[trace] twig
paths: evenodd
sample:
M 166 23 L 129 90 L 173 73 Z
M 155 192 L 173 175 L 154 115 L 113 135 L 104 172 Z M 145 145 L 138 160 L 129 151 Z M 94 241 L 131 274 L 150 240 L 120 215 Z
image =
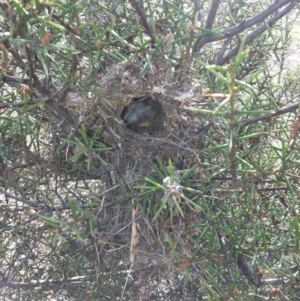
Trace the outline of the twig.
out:
M 271 27 L 280 19 L 294 8 L 296 4 L 294 3 L 290 3 L 287 7 L 277 14 L 272 18 L 265 24 L 261 26 L 248 35 L 245 41 L 245 45 L 250 44 L 254 39 L 258 37 L 265 31 Z M 231 50 L 223 59 L 218 62 L 219 65 L 223 65 L 238 53 L 240 46 L 240 42 L 236 47 Z
M 211 5 L 210 10 L 207 17 L 206 24 L 205 28 L 207 29 L 211 29 L 216 16 L 217 11 L 220 4 L 220 0 L 212 0 L 212 1 Z
M 45 209 L 45 206 L 44 205 L 40 205 L 32 201 L 28 200 L 27 200 L 24 198 L 18 197 L 14 195 L 10 194 L 12 193 L 5 192 L 4 195 L 9 198 L 11 198 L 17 201 L 28 205 L 32 208 L 35 208 L 40 210 L 41 209 Z
M 7 74 L 2 74 L 2 78 L 1 78 L 3 82 L 11 86 L 19 86 L 21 84 L 30 85 L 30 81 L 31 80 L 22 78 L 6 75 Z
M 3 44 L 9 53 L 10 52 L 12 54 L 17 64 L 16 65 L 21 68 L 23 69 L 25 68 L 25 64 L 18 52 L 18 51 L 12 48 L 10 42 L 8 41 L 4 41 Z
M 128 0 L 135 9 L 139 17 L 140 22 L 143 27 L 146 31 L 146 32 L 151 39 L 151 43 L 154 44 L 155 40 L 152 31 L 148 22 L 145 15 L 144 10 L 136 0 Z
M 11 107 L 16 108 L 21 108 L 25 106 L 31 105 L 42 104 L 46 102 L 48 100 L 46 99 L 47 100 L 41 99 L 43 100 L 39 99 L 38 100 L 26 102 L 27 103 L 22 102 L 12 103 L 6 103 L 0 102 L 0 109 L 9 108 Z
M 217 35 L 210 34 L 210 35 L 202 37 L 199 37 L 197 41 L 195 43 L 193 49 L 193 53 L 195 53 L 199 51 L 206 43 L 217 41 L 234 36 L 248 28 L 260 22 L 265 19 L 270 15 L 286 4 L 290 3 L 294 6 L 295 6 L 295 3 L 291 3 L 295 1 L 291 0 L 278 0 L 280 1 L 276 1 L 265 10 L 259 14 L 245 21 L 243 21 L 237 25 L 228 29 Z
M 299 106 L 299 102 L 298 104 L 294 104 L 290 106 L 285 107 L 281 109 L 276 112 L 269 114 L 267 114 L 260 116 L 252 118 L 247 118 L 241 121 L 240 124 L 244 126 L 247 125 L 254 123 L 256 123 L 263 120 L 267 120 L 287 113 L 295 113 L 296 115 L 296 110 L 297 110 Z
M 34 240 L 32 244 L 31 245 L 30 249 L 25 256 L 21 261 L 18 267 L 17 266 L 8 278 L 8 281 L 11 281 L 15 276 L 23 267 L 25 263 L 29 257 L 30 256 L 31 256 L 33 250 L 37 245 L 40 239 L 47 227 L 46 226 L 42 226 L 44 227 L 41 227 L 40 231 L 37 236 Z
M 43 284 L 54 284 L 59 285 L 57 284 L 73 283 L 77 283 L 89 278 L 91 276 L 87 275 L 89 276 L 79 276 L 68 278 L 51 279 L 39 280 L 32 280 L 28 282 L 16 282 L 10 281 L 0 280 L 0 288 L 6 287 L 13 288 L 22 288 L 29 289 L 33 287 L 41 286 Z
M 251 267 L 247 261 L 244 257 L 244 256 L 239 253 L 237 256 L 237 263 L 238 267 L 249 282 L 251 284 L 256 287 L 262 286 L 261 285 L 261 279 L 256 275 L 254 271 Z
M 228 259 L 228 247 L 227 249 L 225 238 L 221 234 L 217 232 L 217 235 L 219 239 L 220 247 L 220 251 L 224 258 L 227 264 L 227 268 L 226 281 L 228 285 L 231 285 L 233 281 L 234 278 L 232 269 L 230 263 Z M 223 220 L 221 221 L 224 228 L 224 226 L 226 227 L 225 223 Z
M 122 301 L 124 296 L 125 291 L 129 280 L 129 277 L 131 277 L 131 272 L 133 264 L 133 262 L 131 262 L 130 268 L 128 273 L 127 274 L 126 280 L 124 286 L 124 288 L 123 288 L 120 300 Z

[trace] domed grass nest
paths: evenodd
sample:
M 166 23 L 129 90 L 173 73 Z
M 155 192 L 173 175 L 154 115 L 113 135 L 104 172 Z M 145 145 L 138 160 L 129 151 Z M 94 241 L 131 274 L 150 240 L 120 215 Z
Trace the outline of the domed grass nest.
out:
M 192 83 L 189 77 L 185 78 L 186 83 L 163 84 L 165 75 L 150 75 L 147 80 L 138 80 L 139 69 L 137 65 L 131 65 L 124 68 L 114 65 L 109 68 L 105 74 L 99 74 L 99 82 L 102 88 L 94 87 L 91 90 L 95 97 L 82 97 L 76 104 L 76 110 L 70 102 L 66 105 L 73 114 L 74 120 L 81 120 L 87 130 L 93 135 L 93 130 L 100 126 L 99 140 L 106 146 L 112 148 L 103 159 L 107 162 L 107 166 L 94 162 L 95 166 L 99 167 L 102 172 L 115 170 L 128 180 L 134 181 L 134 178 L 150 173 L 148 159 L 154 159 L 157 155 L 165 160 L 169 159 L 182 161 L 182 168 L 187 168 L 193 162 L 200 162 L 200 154 L 199 149 L 203 140 L 202 135 L 206 128 L 204 124 L 197 115 L 192 112 L 193 103 L 198 100 L 192 94 Z
M 165 242 L 165 234 L 167 230 L 172 240 L 188 241 L 188 236 L 194 235 L 194 229 L 186 227 L 199 221 L 199 211 L 185 203 L 184 199 L 180 204 L 186 212 L 184 217 L 176 214 L 170 219 L 169 210 L 162 211 L 154 223 L 152 219 L 165 198 L 169 200 L 166 206 L 175 212 L 172 196 L 176 197 L 180 203 L 181 193 L 179 174 L 195 166 L 194 172 L 202 175 L 202 152 L 207 125 L 192 111 L 198 100 L 193 94 L 194 83 L 187 76 L 185 85 L 183 83 L 165 84 L 166 75 L 153 75 L 142 81 L 137 80 L 140 69 L 135 65 L 124 68 L 113 66 L 104 74 L 99 74 L 99 82 L 102 87 L 92 87 L 91 92 L 96 97 L 78 97 L 77 106 L 69 104 L 69 109 L 73 114 L 73 118 L 84 127 L 91 138 L 97 132 L 97 140 L 110 150 L 99 154 L 106 163 L 104 164 L 96 157 L 91 156 L 93 169 L 86 173 L 85 179 L 100 179 L 103 190 L 95 197 L 103 199 L 103 209 L 94 220 L 93 235 L 109 250 L 113 244 L 124 247 L 116 248 L 111 252 L 103 252 L 104 261 L 112 262 L 112 257 L 123 262 L 125 269 L 131 268 L 132 262 L 135 269 L 139 270 L 140 279 L 144 279 L 144 286 L 150 288 L 154 279 L 170 279 L 172 263 L 164 268 L 158 263 L 176 261 L 172 252 Z M 152 176 L 165 188 L 165 192 L 160 191 L 147 195 L 145 199 L 138 196 L 142 193 L 146 177 Z M 169 177 L 158 173 L 159 168 L 167 170 L 171 161 L 174 167 L 173 181 Z M 175 250 L 184 257 L 187 251 L 178 244 Z M 152 263 L 151 273 L 146 275 L 145 262 Z M 142 210 L 149 213 L 149 217 L 138 214 Z M 157 290 L 163 289 L 158 284 Z M 133 289 L 140 290 L 137 285 Z

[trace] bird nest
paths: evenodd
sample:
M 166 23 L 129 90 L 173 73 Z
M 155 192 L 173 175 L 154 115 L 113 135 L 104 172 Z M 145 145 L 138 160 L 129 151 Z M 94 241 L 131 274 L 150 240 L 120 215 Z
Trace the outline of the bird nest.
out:
M 101 88 L 91 88 L 95 97 L 85 97 L 69 94 L 70 98 L 66 105 L 75 120 L 85 125 L 91 135 L 100 128 L 98 138 L 110 151 L 103 153 L 107 165 L 100 164 L 97 169 L 102 174 L 101 181 L 109 194 L 122 200 L 120 209 L 113 206 L 116 199 L 112 198 L 112 206 L 107 206 L 104 214 L 99 216 L 99 233 L 93 233 L 99 240 L 108 242 L 107 248 L 110 248 L 110 243 L 116 243 L 131 242 L 130 257 L 121 250 L 115 252 L 122 262 L 127 263 L 126 268 L 134 261 L 134 267 L 144 271 L 145 262 L 149 262 L 152 267 L 148 270 L 151 275 L 140 276 L 148 286 L 148 290 L 155 284 L 150 281 L 154 274 L 162 272 L 159 267 L 155 268 L 152 264 L 160 262 L 162 258 L 172 258 L 170 251 L 165 245 L 165 231 L 157 228 L 158 222 L 161 229 L 173 229 L 175 234 L 183 241 L 187 241 L 185 235 L 192 235 L 191 230 L 186 228 L 187 222 L 183 221 L 181 216 L 177 216 L 178 222 L 162 216 L 154 223 L 145 219 L 141 219 L 136 223 L 131 222 L 140 214 L 137 206 L 133 211 L 132 199 L 124 200 L 124 190 L 113 188 L 120 186 L 120 180 L 129 190 L 134 186 L 141 185 L 145 177 L 151 175 L 154 171 L 152 162 L 158 159 L 167 167 L 169 160 L 175 162 L 173 184 L 167 176 L 161 183 L 167 188 L 167 193 L 180 197 L 180 186 L 178 173 L 197 164 L 197 172 L 200 173 L 202 159 L 200 150 L 203 142 L 203 133 L 207 130 L 207 126 L 193 111 L 199 100 L 194 91 L 195 83 L 187 76 L 179 83 L 167 84 L 165 81 L 166 75 L 150 75 L 144 80 L 138 80 L 138 75 L 140 71 L 137 66 L 132 65 L 125 68 L 113 66 L 103 74 L 98 75 Z M 190 216 L 186 217 L 192 223 L 199 219 L 199 214 L 192 211 Z M 162 281 L 168 278 L 168 269 L 161 274 Z M 177 251 L 185 256 L 188 251 L 184 247 Z M 169 196 L 162 193 L 159 197 L 165 200 Z M 172 206 L 172 202 L 168 202 L 168 207 Z M 114 223 L 118 215 L 118 224 Z M 104 258 L 109 263 L 111 258 Z M 139 230 L 137 236 L 137 223 Z M 140 237 L 138 242 L 135 237 Z M 120 217 L 118 211 L 122 212 Z
M 205 128 L 204 124 L 192 111 L 196 99 L 193 95 L 192 83 L 189 77 L 185 78 L 185 83 L 164 84 L 164 76 L 148 76 L 147 80 L 138 80 L 139 69 L 135 64 L 124 68 L 113 66 L 103 74 L 99 74 L 99 82 L 102 88 L 94 88 L 93 91 L 96 96 L 89 99 L 70 94 L 66 107 L 72 112 L 73 118 L 85 124 L 86 128 L 91 131 L 101 125 L 101 130 L 99 136 L 100 141 L 106 146 L 112 149 L 104 158 L 108 165 L 102 167 L 107 170 L 116 170 L 127 180 L 135 180 L 132 178 L 150 173 L 148 159 L 158 156 L 164 159 L 184 159 L 187 168 L 191 162 L 199 162 L 199 143 L 201 143 L 201 135 Z

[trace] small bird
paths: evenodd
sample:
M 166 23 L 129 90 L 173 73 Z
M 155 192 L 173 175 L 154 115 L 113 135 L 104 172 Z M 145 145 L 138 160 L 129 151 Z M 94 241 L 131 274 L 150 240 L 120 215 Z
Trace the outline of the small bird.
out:
M 164 124 L 165 115 L 163 111 L 161 103 L 157 100 L 153 99 L 150 95 L 133 99 L 131 103 L 123 108 L 120 116 L 129 129 L 131 129 L 139 133 L 147 133 L 151 135 L 155 135 L 159 133 L 162 129 Z

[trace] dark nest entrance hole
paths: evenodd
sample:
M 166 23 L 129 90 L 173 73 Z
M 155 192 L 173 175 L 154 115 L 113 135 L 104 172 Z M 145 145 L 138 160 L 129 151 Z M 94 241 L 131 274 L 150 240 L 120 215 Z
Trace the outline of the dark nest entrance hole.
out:
M 130 104 L 126 105 L 123 109 L 120 116 L 123 121 L 129 129 L 133 130 L 139 133 L 147 133 L 151 135 L 156 135 L 162 131 L 164 127 L 165 118 L 165 114 L 162 106 L 159 100 L 155 99 L 150 95 L 147 95 L 142 97 L 133 98 Z

